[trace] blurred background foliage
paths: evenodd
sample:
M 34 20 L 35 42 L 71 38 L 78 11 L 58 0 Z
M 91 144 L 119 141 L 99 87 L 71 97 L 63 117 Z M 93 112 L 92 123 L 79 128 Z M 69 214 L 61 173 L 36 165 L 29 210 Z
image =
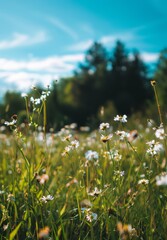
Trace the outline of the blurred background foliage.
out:
M 88 125 L 94 128 L 102 121 L 109 121 L 117 114 L 126 114 L 130 116 L 135 114 L 145 116 L 154 116 L 157 110 L 155 106 L 153 90 L 150 83 L 152 79 L 149 75 L 149 67 L 142 60 L 138 51 L 136 50 L 129 54 L 123 43 L 119 41 L 117 41 L 114 48 L 110 51 L 107 51 L 101 43 L 95 42 L 93 44 L 86 52 L 84 62 L 80 63 L 72 76 L 60 79 L 59 83 L 53 80 L 51 88 L 51 93 L 47 101 L 47 122 L 48 128 L 52 127 L 56 129 L 75 121 L 79 126 Z M 3 101 L 0 105 L 1 118 L 8 119 L 14 114 L 18 114 L 21 123 L 22 122 L 26 121 L 25 104 L 24 100 L 19 92 L 8 92 L 4 96 Z M 152 77 L 157 81 L 158 92 L 160 101 L 163 111 L 167 110 L 166 102 L 167 96 L 167 48 L 160 53 L 159 59 Z M 28 93 L 29 96 L 37 97 L 31 89 Z M 38 87 L 39 92 L 42 92 L 42 87 Z

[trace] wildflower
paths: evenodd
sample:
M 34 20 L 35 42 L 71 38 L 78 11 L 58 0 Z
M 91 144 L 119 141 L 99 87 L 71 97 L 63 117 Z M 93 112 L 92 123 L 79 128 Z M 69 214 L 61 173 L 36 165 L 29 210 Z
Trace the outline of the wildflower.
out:
M 156 85 L 156 81 L 154 80 L 152 80 L 151 83 L 152 86 L 155 86 Z
M 42 202 L 47 203 L 49 201 L 51 201 L 55 198 L 53 196 L 49 195 L 45 196 L 47 197 L 44 196 L 40 198 L 42 199 L 40 199 Z
M 114 174 L 119 176 L 122 177 L 124 176 L 125 172 L 126 171 L 121 171 L 117 170 L 119 171 L 114 171 Z
M 120 130 L 116 131 L 116 136 L 117 134 L 120 138 L 120 140 L 123 140 L 129 137 L 129 133 L 128 133 L 124 131 L 118 131 Z
M 3 226 L 3 231 L 6 231 L 8 229 L 9 223 L 8 223 L 4 225 Z
M 118 121 L 123 123 L 127 122 L 127 115 L 122 115 L 124 116 L 118 115 L 115 117 L 114 116 L 114 121 Z
M 158 139 L 163 140 L 165 137 L 165 133 L 164 128 L 160 126 L 155 132 L 155 135 Z
M 99 156 L 99 155 L 96 151 L 88 150 L 85 154 L 85 158 L 90 161 L 93 160 L 98 160 Z
M 158 142 L 155 142 L 155 140 L 153 140 L 146 143 L 147 144 L 148 144 L 150 148 L 148 150 L 147 148 L 147 153 L 152 156 L 154 156 L 158 154 L 159 152 L 163 150 L 163 145 Z
M 75 140 L 73 141 L 71 141 L 71 148 L 74 149 L 78 148 L 79 146 L 79 141 Z
M 77 184 L 78 182 L 79 181 L 75 178 L 73 179 L 65 185 L 67 186 L 65 187 L 68 187 L 72 185 L 73 184 Z
M 38 182 L 42 185 L 49 179 L 49 176 L 46 174 L 42 174 L 41 176 L 37 175 L 36 178 Z
M 81 212 L 84 214 L 86 221 L 90 222 L 98 220 L 97 219 L 98 214 L 97 216 L 97 214 L 92 212 L 90 208 L 84 208 L 86 207 L 82 208 L 81 207 Z
M 142 185 L 147 185 L 149 182 L 149 180 L 147 179 L 140 179 L 138 182 L 139 185 L 144 184 Z
M 90 131 L 90 127 L 88 126 L 81 126 L 80 129 L 80 131 L 85 132 L 89 132 Z
M 129 133 L 128 140 L 130 142 L 131 142 L 135 140 L 138 136 L 138 134 L 137 130 L 133 130 Z
M 70 141 L 70 140 L 72 136 L 71 134 L 68 135 L 62 138 L 62 141 Z
M 167 185 L 167 173 L 162 173 L 161 175 L 157 176 L 156 177 L 156 185 L 159 186 L 163 185 Z
M 117 161 L 121 160 L 122 159 L 122 155 L 120 154 L 119 154 L 118 150 L 112 150 L 110 153 L 111 158 Z
M 31 97 L 30 100 L 33 104 L 38 105 L 40 104 L 41 100 L 40 98 L 33 99 L 35 98 Z
M 110 135 L 101 135 L 101 141 L 105 143 L 107 142 L 112 138 L 113 134 L 108 134 Z
M 69 128 L 72 129 L 76 129 L 77 128 L 77 124 L 75 123 L 71 123 L 73 124 L 70 124 Z
M 17 115 L 15 114 L 11 117 L 12 121 L 11 122 L 5 121 L 4 124 L 8 126 L 14 126 L 17 122 Z
M 96 186 L 93 191 L 88 193 L 88 195 L 92 196 L 96 196 L 97 197 L 100 193 L 101 195 L 102 190 L 98 190 L 98 188 Z
M 22 92 L 21 97 L 26 98 L 29 96 L 25 93 L 23 93 Z
M 15 201 L 15 198 L 13 194 L 8 194 L 7 201 L 10 202 Z
M 137 236 L 137 233 L 134 227 L 133 229 L 132 226 L 129 224 L 122 224 L 122 222 L 118 222 L 117 225 L 117 229 L 119 233 L 122 240 L 125 240 L 130 238 L 128 237 Z
M 103 131 L 107 129 L 109 129 L 110 126 L 109 123 L 101 123 L 99 127 L 99 129 Z
M 90 211 L 91 210 L 86 210 L 88 211 L 84 211 L 86 212 L 86 216 L 85 216 L 87 221 L 90 222 L 97 220 L 97 214 Z
M 50 228 L 48 226 L 44 227 L 42 230 L 41 228 L 38 234 L 38 238 L 40 239 L 47 238 L 49 236 Z

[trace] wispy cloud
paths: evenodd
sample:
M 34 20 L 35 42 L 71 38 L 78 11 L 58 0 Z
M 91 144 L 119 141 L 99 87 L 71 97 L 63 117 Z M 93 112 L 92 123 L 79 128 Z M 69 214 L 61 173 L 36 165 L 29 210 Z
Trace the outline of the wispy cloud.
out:
M 13 48 L 24 46 L 26 46 L 33 45 L 38 43 L 45 42 L 47 40 L 47 36 L 46 36 L 45 32 L 41 31 L 42 32 L 37 32 L 37 33 L 31 36 L 26 34 L 16 33 L 14 33 L 11 39 L 7 40 L 0 40 L 0 48 L 1 50 Z
M 88 23 L 83 23 L 79 25 L 81 26 L 80 27 L 82 30 L 83 31 L 87 34 L 92 35 L 94 35 L 95 32 L 91 25 Z
M 110 44 L 114 44 L 117 40 L 125 41 L 123 42 L 134 40 L 136 38 L 136 34 L 135 36 L 132 32 L 121 32 L 123 33 L 119 33 L 108 35 L 101 37 L 101 39 L 99 40 L 102 44 L 106 45 Z
M 78 34 L 71 28 L 58 19 L 56 18 L 50 18 L 48 19 L 50 23 L 51 23 L 56 27 L 72 38 L 72 39 L 77 40 L 78 38 Z
M 135 40 L 137 38 L 135 34 L 131 32 L 126 32 L 122 33 L 116 33 L 108 35 L 103 36 L 98 39 L 99 42 L 106 46 L 112 45 L 118 40 L 120 40 L 124 42 L 127 42 Z M 84 51 L 88 49 L 93 43 L 93 40 L 89 39 L 88 40 L 79 42 L 72 45 L 68 47 L 68 50 L 73 51 Z
M 93 40 L 90 39 L 85 41 L 79 42 L 68 47 L 68 50 L 73 51 L 84 51 L 88 49 L 93 43 Z

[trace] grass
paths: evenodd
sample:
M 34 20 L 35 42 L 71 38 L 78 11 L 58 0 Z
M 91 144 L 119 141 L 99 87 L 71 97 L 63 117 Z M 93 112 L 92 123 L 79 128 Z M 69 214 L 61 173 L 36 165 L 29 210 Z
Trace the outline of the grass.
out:
M 51 132 L 46 134 L 46 97 L 50 94 L 46 91 L 39 99 L 38 104 L 32 100 L 33 111 L 31 112 L 27 109 L 29 124 L 18 126 L 15 118 L 5 124 L 12 128 L 11 132 L 0 133 L 0 239 L 28 239 L 81 240 L 133 239 L 166 239 L 167 227 L 167 195 L 166 142 L 165 127 L 153 122 L 143 125 L 136 124 L 135 131 L 126 127 L 127 123 L 118 115 L 117 120 L 117 128 L 112 130 L 113 118 L 109 124 L 102 124 L 95 132 L 80 132 L 74 128 L 74 124 L 66 127 L 57 133 Z M 44 130 L 40 129 L 34 118 L 38 114 L 43 114 Z M 29 103 L 29 98 L 25 95 L 26 107 Z

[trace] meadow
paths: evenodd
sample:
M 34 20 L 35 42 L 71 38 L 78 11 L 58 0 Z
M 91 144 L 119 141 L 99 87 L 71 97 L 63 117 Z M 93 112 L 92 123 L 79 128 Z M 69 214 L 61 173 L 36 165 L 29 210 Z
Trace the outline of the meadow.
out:
M 11 121 L 4 121 L 0 129 L 0 239 L 19 240 L 26 239 L 79 240 L 144 239 L 167 240 L 167 158 L 165 118 L 161 112 L 156 93 L 155 83 L 151 82 L 155 92 L 159 122 L 149 119 L 143 123 L 140 119 L 131 120 L 125 115 L 111 116 L 110 122 L 102 122 L 97 130 L 90 131 L 89 126 L 84 126 L 79 129 L 75 123 L 68 125 L 56 132 L 52 129 L 47 132 L 47 99 L 50 93 L 49 89 L 41 93 L 37 99 L 22 93 L 27 111 L 28 123 L 17 124 L 17 115 L 12 116 Z M 42 115 L 43 125 L 38 125 L 38 116 Z M 30 103 L 32 109 L 27 108 Z

